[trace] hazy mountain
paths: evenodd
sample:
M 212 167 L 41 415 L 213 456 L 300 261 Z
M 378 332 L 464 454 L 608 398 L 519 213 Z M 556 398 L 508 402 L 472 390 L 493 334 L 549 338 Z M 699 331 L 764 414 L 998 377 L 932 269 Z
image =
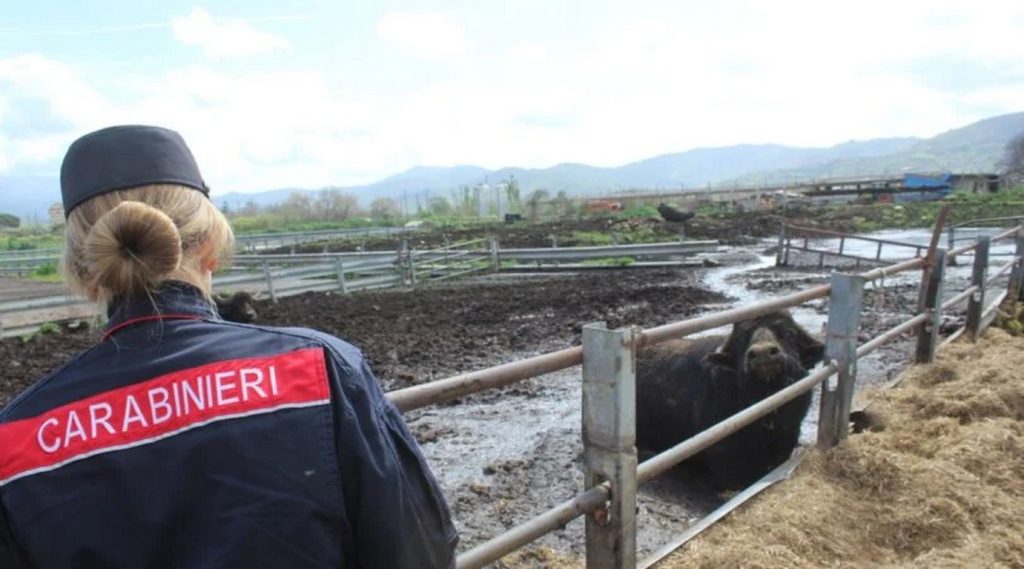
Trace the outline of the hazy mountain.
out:
M 874 156 L 844 156 L 814 164 L 779 169 L 756 176 L 738 175 L 734 181 L 738 183 L 758 182 L 764 179 L 775 181 L 798 179 L 912 172 L 997 172 L 1006 146 L 1013 137 L 1024 133 L 1024 111 L 985 119 L 961 128 L 950 130 L 929 139 L 919 140 L 900 151 Z
M 375 198 L 385 196 L 407 201 L 409 207 L 431 196 L 449 196 L 460 186 L 487 183 L 492 186 L 513 176 L 518 180 L 524 196 L 537 188 L 546 188 L 552 193 L 563 191 L 572 194 L 596 194 L 626 189 L 695 188 L 724 183 L 756 184 L 800 179 L 892 173 L 953 171 L 964 172 L 996 171 L 1006 145 L 1013 136 L 1024 132 L 1023 112 L 989 118 L 927 139 L 911 138 L 891 138 L 847 142 L 826 148 L 805 148 L 768 144 L 693 149 L 685 152 L 666 154 L 612 168 L 566 163 L 539 169 L 509 167 L 494 171 L 471 165 L 444 167 L 416 167 L 371 184 L 339 188 L 359 196 L 365 206 Z M 56 177 L 0 175 L 0 211 L 13 213 L 27 219 L 34 215 L 45 220 L 47 206 L 60 199 Z M 278 203 L 294 191 L 313 192 L 317 189 L 288 188 L 266 192 L 215 194 L 215 202 L 238 207 L 249 201 L 262 205 Z

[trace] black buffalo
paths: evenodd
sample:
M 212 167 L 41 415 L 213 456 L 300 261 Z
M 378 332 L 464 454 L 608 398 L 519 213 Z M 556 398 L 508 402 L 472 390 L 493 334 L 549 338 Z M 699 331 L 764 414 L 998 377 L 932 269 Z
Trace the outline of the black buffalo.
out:
M 662 218 L 670 222 L 684 222 L 694 217 L 696 213 L 692 212 L 682 212 L 664 203 L 660 203 L 657 209 Z
M 669 448 L 797 381 L 823 358 L 824 346 L 805 331 L 785 312 L 777 312 L 735 324 L 730 335 L 671 341 L 639 353 L 637 380 L 637 445 L 657 452 Z M 695 456 L 684 464 L 707 470 L 716 486 L 732 489 L 747 486 L 789 458 L 799 439 L 800 425 L 810 405 L 812 395 L 808 392 Z
M 218 294 L 213 297 L 219 314 L 225 320 L 242 323 L 254 323 L 257 319 L 258 314 L 255 308 L 255 298 L 251 293 L 240 291 L 229 296 L 224 294 Z

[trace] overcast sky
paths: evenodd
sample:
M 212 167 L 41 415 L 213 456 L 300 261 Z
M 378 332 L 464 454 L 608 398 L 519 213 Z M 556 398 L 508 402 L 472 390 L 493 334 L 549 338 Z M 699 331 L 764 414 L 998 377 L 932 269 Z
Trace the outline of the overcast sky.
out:
M 192 3 L 127 0 L 90 2 L 37 0 L 0 12 L 0 174 L 55 174 L 69 142 L 89 130 L 122 123 L 156 124 L 176 129 L 186 137 L 216 193 L 366 183 L 417 165 L 548 166 L 565 161 L 610 166 L 695 147 L 770 142 L 813 147 L 884 136 L 929 136 L 993 115 L 1024 110 L 1024 1 L 887 1 L 882 2 L 600 1 L 302 2 L 247 0 Z

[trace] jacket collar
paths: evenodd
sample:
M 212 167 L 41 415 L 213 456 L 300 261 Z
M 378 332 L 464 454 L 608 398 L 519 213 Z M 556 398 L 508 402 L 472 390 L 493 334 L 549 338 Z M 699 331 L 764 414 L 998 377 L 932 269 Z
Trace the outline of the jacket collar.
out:
M 180 319 L 221 319 L 214 305 L 195 286 L 179 281 L 165 281 L 156 292 L 151 295 L 129 299 L 114 299 L 108 307 L 108 333 L 117 328 L 122 328 L 134 321 L 146 321 L 175 318 Z

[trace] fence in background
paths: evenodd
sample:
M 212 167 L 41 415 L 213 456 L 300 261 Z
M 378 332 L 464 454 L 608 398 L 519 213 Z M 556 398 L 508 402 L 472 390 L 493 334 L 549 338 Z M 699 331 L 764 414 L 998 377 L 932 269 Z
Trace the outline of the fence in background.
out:
M 582 427 L 587 491 L 457 556 L 458 569 L 480 568 L 586 514 L 586 567 L 603 569 L 636 567 L 636 487 L 822 384 L 817 443 L 824 448 L 835 445 L 847 436 L 855 382 L 857 360 L 908 332 L 916 332 L 915 362 L 932 362 L 939 347 L 939 324 L 943 312 L 967 301 L 967 325 L 947 341 L 965 333 L 975 340 L 994 318 L 999 304 L 1008 297 L 1015 305 L 1021 295 L 1024 225 L 957 249 L 943 250 L 858 274 L 833 274 L 830 283 L 767 301 L 644 330 L 634 327 L 611 331 L 598 322 L 584 327 L 582 345 L 391 392 L 387 395 L 402 412 L 431 405 L 583 364 Z M 825 297 L 829 298 L 826 346 L 827 363 L 798 382 L 638 465 L 635 447 L 635 364 L 638 350 L 668 340 L 724 326 Z M 915 315 L 860 346 L 857 342 L 865 284 L 889 275 L 923 269 L 921 303 Z M 956 294 L 944 290 L 946 257 L 974 251 L 971 285 Z M 989 242 L 1014 238 L 1017 251 L 1007 263 L 989 268 Z M 1009 284 L 997 295 L 992 285 L 1009 274 Z M 661 557 L 643 561 L 646 568 Z
M 950 226 L 947 230 L 947 248 L 952 251 L 958 242 L 969 241 L 975 241 L 980 236 L 986 233 L 991 233 L 997 227 L 1024 223 L 1024 216 L 1011 216 L 1009 217 L 998 217 L 977 219 L 971 220 Z M 950 263 L 955 265 L 957 261 L 955 254 L 950 257 Z
M 890 261 L 883 259 L 883 249 L 895 247 L 914 250 L 914 257 L 920 257 L 929 246 L 864 236 L 857 236 L 839 232 L 786 224 L 782 224 L 780 231 L 776 256 L 776 266 L 789 266 L 791 251 L 818 256 L 818 266 L 823 268 L 826 257 L 854 260 L 854 266 L 859 268 L 861 264 L 876 265 L 885 265 Z M 874 257 L 850 253 L 846 246 L 848 241 L 876 244 Z M 830 240 L 837 239 L 837 249 L 826 248 L 817 242 L 824 239 Z
M 306 243 L 336 239 L 368 238 L 372 237 L 387 238 L 403 235 L 417 229 L 402 227 L 366 227 L 358 228 L 322 230 L 301 232 L 290 232 L 255 234 L 249 234 L 236 236 L 236 246 L 239 251 L 247 251 L 253 253 L 270 249 L 291 246 L 298 246 Z
M 559 263 L 609 258 L 661 259 L 713 251 L 719 246 L 713 241 L 690 241 L 614 246 L 550 248 L 502 249 L 496 239 L 461 242 L 429 250 L 404 249 L 397 251 L 307 254 L 236 254 L 231 269 L 214 277 L 214 291 L 234 291 L 243 290 L 264 296 L 274 302 L 280 298 L 301 293 L 333 291 L 344 294 L 371 289 L 424 285 L 433 282 L 457 278 L 488 271 L 499 272 L 506 263 Z M 82 299 L 63 294 L 41 298 L 21 299 L 0 302 L 0 337 L 18 336 L 33 332 L 42 323 L 98 316 L 96 309 Z M 20 265 L 20 271 L 28 272 L 37 264 Z

